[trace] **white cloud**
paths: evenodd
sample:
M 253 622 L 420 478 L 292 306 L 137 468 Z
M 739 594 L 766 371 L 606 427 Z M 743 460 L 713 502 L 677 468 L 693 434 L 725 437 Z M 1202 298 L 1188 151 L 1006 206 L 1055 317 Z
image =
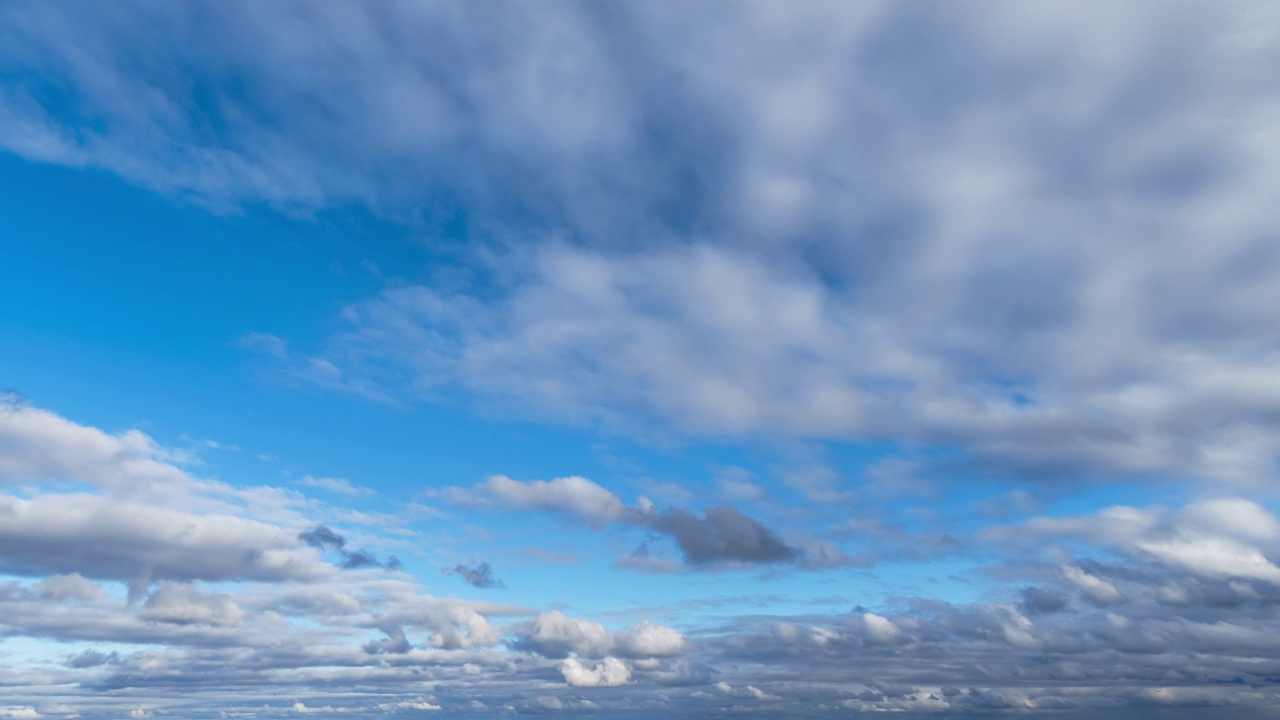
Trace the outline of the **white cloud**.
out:
M 425 699 L 420 698 L 415 700 L 403 701 L 392 704 L 390 703 L 380 704 L 378 708 L 388 712 L 400 710 L 436 711 L 443 710 L 442 706 L 431 702 Z
M 571 618 L 558 610 L 538 614 L 523 633 L 523 643 L 532 649 L 550 657 L 562 657 L 569 652 L 588 657 L 600 657 L 612 649 L 615 641 L 611 633 L 599 623 L 581 619 Z
M 646 621 L 637 625 L 622 635 L 618 643 L 629 655 L 639 657 L 648 656 L 655 657 L 682 655 L 687 649 L 687 641 L 683 634 L 671 627 L 653 624 Z
M 113 436 L 98 429 L 77 424 L 48 411 L 26 406 L 0 402 L 0 482 L 17 483 L 63 480 L 86 482 L 121 492 L 171 491 L 187 489 L 194 483 L 183 471 L 161 459 L 166 453 L 154 440 L 137 430 L 130 430 Z
M 768 693 L 752 685 L 747 685 L 745 688 L 746 692 L 758 700 L 767 702 L 770 701 L 776 701 L 781 699 L 779 696 Z
M 903 640 L 901 631 L 890 619 L 868 612 L 862 616 L 867 637 L 873 644 L 895 644 Z
M 559 512 L 576 517 L 598 527 L 617 518 L 623 510 L 623 503 L 616 495 L 588 479 L 576 476 L 559 478 L 548 481 L 517 481 L 502 475 L 495 475 L 468 491 L 454 488 L 449 495 L 452 500 L 461 504 L 482 503 L 493 503 L 508 507 Z
M 631 671 L 627 664 L 621 660 L 613 657 L 605 657 L 600 664 L 593 667 L 587 667 L 574 658 L 568 658 L 562 662 L 560 668 L 565 680 L 569 685 L 577 687 L 614 687 L 626 684 L 631 680 Z
M 1234 577 L 1254 579 L 1280 584 L 1280 569 L 1259 550 L 1229 539 L 1206 537 L 1199 537 L 1194 539 L 1170 539 L 1139 542 L 1135 546 L 1163 563 L 1184 568 L 1198 574 L 1213 577 Z
M 1112 584 L 1085 571 L 1080 568 L 1072 566 L 1063 566 L 1060 572 L 1066 581 L 1083 592 L 1095 603 L 1101 605 L 1114 603 L 1124 598 L 1119 590 Z
M 1177 512 L 1163 508 L 1143 509 L 1121 506 L 1110 507 L 1094 515 L 1062 518 L 1037 518 L 1020 527 L 994 528 L 985 532 L 989 538 L 1003 542 L 1015 541 L 1019 538 L 1063 535 L 1112 546 L 1132 555 L 1149 558 L 1165 565 L 1208 578 L 1236 577 L 1280 583 L 1280 568 L 1270 558 L 1280 525 L 1272 512 L 1251 501 L 1232 497 L 1191 503 Z M 1061 570 L 1064 578 L 1102 605 L 1117 601 L 1121 596 L 1113 583 L 1068 565 Z

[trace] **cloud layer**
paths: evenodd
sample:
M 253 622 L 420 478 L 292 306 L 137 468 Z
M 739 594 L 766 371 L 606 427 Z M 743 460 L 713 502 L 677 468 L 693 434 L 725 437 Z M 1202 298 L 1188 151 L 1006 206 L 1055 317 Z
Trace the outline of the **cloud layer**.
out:
M 321 384 L 382 396 L 463 390 L 540 416 L 675 428 L 694 434 L 877 439 L 956 447 L 983 472 L 1047 478 L 1188 475 L 1250 485 L 1270 477 L 1276 452 L 1277 253 L 1272 242 L 1276 88 L 1257 68 L 1273 65 L 1275 13 L 1264 4 L 1075 3 L 1070 12 L 1037 6 L 813 4 L 781 14 L 759 3 L 533 8 L 514 3 L 481 17 L 466 6 L 389 3 L 337 9 L 294 4 L 136 5 L 114 14 L 90 4 L 6 8 L 3 62 L 29 74 L 0 97 L 4 148 L 33 159 L 108 169 L 145 186 L 222 207 L 263 202 L 300 213 L 352 202 L 429 230 L 466 215 L 469 281 L 402 282 L 342 313 L 349 329 L 287 364 L 289 370 Z
M 1277 228 L 1280 12 L 1264 2 L 844 3 L 319 3 L 9 3 L 0 8 L 0 149 L 21 159 L 107 174 L 216 215 L 262 212 L 306 224 L 347 212 L 412 234 L 422 255 L 343 308 L 314 343 L 240 329 L 278 376 L 380 400 L 444 401 L 507 418 L 543 420 L 666 447 L 707 440 L 786 456 L 773 486 L 724 475 L 719 495 L 686 478 L 616 482 L 578 467 L 423 480 L 436 524 L 427 535 L 398 507 L 378 518 L 354 508 L 377 494 L 339 477 L 296 473 L 289 489 L 203 477 L 190 457 L 135 429 L 109 432 L 6 397 L 0 404 L 0 637 L 9 638 L 0 718 L 253 717 L 607 712 L 623 716 L 701 717 L 746 713 L 819 718 L 885 710 L 918 717 L 996 718 L 1049 710 L 1059 717 L 1269 716 L 1280 703 L 1280 530 L 1272 490 L 1280 448 L 1280 249 Z M 555 578 L 498 551 L 514 536 L 500 519 L 533 517 L 563 531 L 519 558 L 580 558 L 589 572 L 669 572 L 674 600 L 579 617 L 594 588 L 549 597 Z M 709 586 L 728 595 L 754 582 L 838 588 L 809 607 L 681 595 Z M 866 472 L 845 476 L 810 458 L 869 446 Z M 523 590 L 517 578 L 549 596 L 532 607 L 491 601 Z M 435 595 L 425 576 L 461 593 Z
M 986 556 L 991 599 L 966 603 L 904 595 L 883 608 L 793 615 L 731 615 L 703 627 L 679 628 L 646 620 L 615 627 L 565 612 L 430 595 L 405 574 L 376 566 L 349 568 L 347 538 L 333 527 L 306 517 L 325 508 L 298 497 L 292 525 L 260 516 L 185 515 L 167 503 L 232 507 L 234 495 L 261 496 L 264 490 L 210 484 L 159 458 L 167 451 L 148 443 L 150 459 L 137 466 L 148 479 L 159 466 L 180 488 L 143 483 L 149 495 L 118 497 L 109 487 L 135 487 L 125 474 L 100 491 L 69 494 L 58 487 L 76 476 L 28 483 L 13 475 L 27 497 L 6 496 L 13 528 L 36 540 L 0 544 L 0 560 L 14 577 L 0 582 L 0 629 L 7 637 L 58 642 L 56 665 L 19 664 L 7 676 L 16 717 L 114 717 L 141 708 L 204 717 L 251 707 L 262 717 L 445 711 L 460 714 L 496 711 L 603 710 L 695 716 L 757 708 L 774 714 L 826 717 L 854 711 L 901 711 L 918 716 L 991 717 L 1041 708 L 1070 717 L 1140 716 L 1176 708 L 1213 708 L 1240 718 L 1273 705 L 1280 617 L 1280 518 L 1252 500 L 1221 495 L 1175 507 L 1117 505 L 1084 514 L 1041 516 L 990 527 L 972 539 Z M 489 481 L 443 494 L 494 513 L 493 504 L 570 519 L 596 534 L 614 526 L 667 534 L 690 566 L 711 563 L 767 564 L 792 558 L 771 532 L 727 505 L 694 514 L 624 503 L 601 485 L 577 477 L 570 482 Z M 99 432 L 32 408 L 10 408 L 3 443 L 26 437 L 25 418 L 42 427 L 52 419 L 76 431 L 46 452 L 63 457 L 79 449 L 76 436 Z M 57 518 L 24 524 L 26 508 L 48 506 Z M 60 552 L 44 551 L 51 533 L 65 541 Z M 104 537 L 80 537 L 86 527 L 109 527 Z M 492 581 L 490 565 L 461 568 Z M 34 469 L 53 461 L 35 453 L 26 459 Z

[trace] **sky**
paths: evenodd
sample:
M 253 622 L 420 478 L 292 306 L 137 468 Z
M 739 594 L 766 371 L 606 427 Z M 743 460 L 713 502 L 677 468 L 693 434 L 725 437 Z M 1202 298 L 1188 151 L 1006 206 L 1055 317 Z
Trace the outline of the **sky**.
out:
M 1280 718 L 1280 98 L 1280 8 L 1269 2 L 667 2 L 307 2 L 0 2 L 0 719 L 463 717 L 842 718 L 889 711 L 902 718 Z

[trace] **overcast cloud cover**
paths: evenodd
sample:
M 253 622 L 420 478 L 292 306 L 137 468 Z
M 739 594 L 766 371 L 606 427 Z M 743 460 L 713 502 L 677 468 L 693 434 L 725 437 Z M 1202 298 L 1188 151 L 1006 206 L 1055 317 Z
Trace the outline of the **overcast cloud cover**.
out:
M 1264 2 L 565 2 L 11 2 L 0 4 L 0 355 L 0 527 L 0 718 L 493 716 L 506 714 L 821 718 L 891 710 L 903 717 L 1268 718 L 1280 711 L 1280 204 L 1280 7 Z

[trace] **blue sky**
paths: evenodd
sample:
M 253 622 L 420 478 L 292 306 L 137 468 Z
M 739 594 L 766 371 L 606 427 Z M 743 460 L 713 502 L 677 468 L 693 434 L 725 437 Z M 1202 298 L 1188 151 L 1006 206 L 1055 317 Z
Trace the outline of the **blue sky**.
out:
M 837 717 L 890 710 L 904 717 L 1269 717 L 1280 704 L 1280 524 L 1275 482 L 1280 433 L 1280 250 L 1276 220 L 1278 13 L 1264 3 L 447 3 L 73 3 L 0 5 L 0 632 L 1 718 L 494 716 Z

